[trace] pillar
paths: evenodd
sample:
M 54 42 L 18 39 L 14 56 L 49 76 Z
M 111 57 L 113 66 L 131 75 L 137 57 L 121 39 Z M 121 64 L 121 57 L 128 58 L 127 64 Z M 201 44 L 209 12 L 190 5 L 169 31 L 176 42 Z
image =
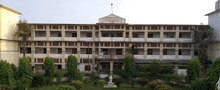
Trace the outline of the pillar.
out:
M 113 68 L 113 61 L 110 61 L 110 74 L 112 74 Z

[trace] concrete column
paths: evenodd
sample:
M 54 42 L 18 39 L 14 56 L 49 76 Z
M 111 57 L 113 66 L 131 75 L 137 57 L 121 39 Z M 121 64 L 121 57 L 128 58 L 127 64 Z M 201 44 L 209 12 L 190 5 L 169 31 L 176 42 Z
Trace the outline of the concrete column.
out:
M 191 51 L 190 49 L 191 60 L 194 56 L 194 44 L 191 44 Z
M 64 42 L 65 38 L 65 26 L 63 25 L 61 25 L 61 31 L 62 39 Z
M 62 69 L 65 69 L 65 64 L 66 66 L 65 59 L 65 42 L 62 42 L 62 57 L 61 55 L 62 63 Z
M 129 41 L 132 41 L 132 37 L 133 35 L 132 30 L 132 26 L 129 26 Z
M 45 43 L 47 44 L 46 47 L 47 45 L 46 50 L 46 56 L 49 57 L 50 55 L 50 42 Z
M 175 73 L 178 74 L 178 65 L 175 65 Z
M 159 26 L 161 27 L 160 34 L 160 42 L 163 42 L 164 31 L 164 27 L 163 26 Z M 163 60 L 163 43 L 160 43 L 160 60 Z
M 113 61 L 110 61 L 110 73 L 112 73 L 113 69 Z
M 34 42 L 32 42 L 31 45 L 31 65 L 34 66 L 35 65 L 34 58 L 35 51 Z
M 176 43 L 175 52 L 175 60 L 178 60 L 178 58 L 179 54 L 178 56 L 179 50 L 179 43 Z M 180 27 L 178 26 L 176 26 L 176 41 L 179 42 L 179 37 Z
M 80 42 L 77 42 L 77 61 L 78 59 L 77 63 L 81 62 L 80 61 L 80 52 L 81 50 L 80 49 L 81 45 L 80 47 Z
M 46 29 L 46 40 L 49 40 L 50 36 L 49 24 L 48 26 L 47 24 Z
M 179 30 L 179 26 L 176 26 L 176 33 L 175 37 L 177 42 L 179 41 L 179 32 L 180 34 Z
M 77 41 L 80 41 L 80 26 L 77 26 Z

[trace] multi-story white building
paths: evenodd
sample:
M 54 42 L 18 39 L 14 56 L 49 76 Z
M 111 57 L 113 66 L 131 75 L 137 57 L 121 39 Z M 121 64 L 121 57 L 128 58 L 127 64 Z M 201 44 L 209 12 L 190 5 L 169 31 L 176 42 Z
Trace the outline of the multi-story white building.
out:
M 56 69 L 65 69 L 67 68 L 66 64 L 68 55 L 75 55 L 78 59 L 78 68 L 82 71 L 90 71 L 96 68 L 97 64 L 101 65 L 102 69 L 109 69 L 110 67 L 117 68 L 123 68 L 123 59 L 129 52 L 130 47 L 134 44 L 138 50 L 138 52 L 134 54 L 138 64 L 150 63 L 154 60 L 160 60 L 161 62 L 171 66 L 176 65 L 176 70 L 179 68 L 177 67 L 184 68 L 180 66 L 186 66 L 189 60 L 191 60 L 194 54 L 194 51 L 192 47 L 192 31 L 190 27 L 200 28 L 200 25 L 185 25 L 147 24 L 127 24 L 125 19 L 120 17 L 113 14 L 109 15 L 99 19 L 99 23 L 93 24 L 66 24 L 34 23 L 29 23 L 34 29 L 34 31 L 27 47 L 27 52 L 26 56 L 30 57 L 32 65 L 35 66 L 35 72 L 42 72 L 42 65 L 44 61 L 45 57 L 53 57 L 56 65 Z M 22 51 L 19 56 L 21 57 L 23 56 Z

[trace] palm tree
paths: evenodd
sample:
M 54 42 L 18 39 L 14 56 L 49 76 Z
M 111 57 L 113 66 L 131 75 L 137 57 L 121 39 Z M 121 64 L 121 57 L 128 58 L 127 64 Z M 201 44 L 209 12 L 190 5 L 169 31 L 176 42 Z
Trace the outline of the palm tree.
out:
M 193 40 L 195 47 L 196 51 L 197 49 L 198 54 L 198 58 L 200 61 L 202 65 L 204 72 L 205 74 L 209 66 L 212 62 L 213 61 L 209 60 L 207 53 L 208 45 L 210 45 L 212 43 L 213 33 L 214 29 L 212 27 L 205 25 L 202 26 L 197 29 L 192 28 L 193 30 Z
M 26 20 L 19 20 L 18 25 L 17 23 L 18 30 L 15 35 L 17 36 L 18 40 L 20 40 L 23 45 L 23 49 L 24 53 L 23 51 L 24 55 L 23 53 L 24 57 L 26 52 L 26 47 L 28 39 L 31 37 L 31 32 L 34 30 L 28 25 Z

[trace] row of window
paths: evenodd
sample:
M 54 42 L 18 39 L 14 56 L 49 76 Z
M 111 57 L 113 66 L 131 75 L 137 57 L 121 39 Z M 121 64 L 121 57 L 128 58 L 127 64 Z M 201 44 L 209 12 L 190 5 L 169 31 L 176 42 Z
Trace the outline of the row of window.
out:
M 101 37 L 123 37 L 123 32 L 103 32 Z M 147 37 L 150 38 L 160 38 L 160 32 L 149 32 Z M 191 32 L 180 32 L 179 34 L 179 38 L 191 38 Z M 62 37 L 61 31 L 50 31 L 50 37 Z M 164 38 L 175 38 L 176 32 L 164 32 Z M 144 33 L 138 32 L 133 32 L 132 37 L 133 38 L 143 38 L 145 37 Z M 46 37 L 46 31 L 35 31 L 35 37 Z M 77 37 L 77 32 L 73 32 L 67 31 L 66 30 L 65 37 Z M 81 33 L 81 37 L 92 37 L 92 33 L 90 32 L 83 32 L 85 33 Z M 126 32 L 126 38 L 129 38 L 129 32 Z M 96 32 L 97 36 L 96 34 L 95 37 L 98 37 L 98 32 L 97 34 Z
M 100 28 L 99 26 L 91 25 L 80 25 L 79 28 L 81 30 L 92 30 L 94 26 L 95 30 L 98 30 L 99 28 L 102 29 L 124 29 L 126 26 L 126 30 L 130 30 L 129 29 L 130 26 L 120 25 L 100 25 Z M 167 26 L 158 26 L 154 25 L 156 26 L 148 26 L 148 28 L 146 29 L 151 30 L 161 30 L 162 27 L 165 29 L 163 30 L 176 30 L 177 28 L 178 27 L 179 27 L 179 30 L 192 30 L 192 28 L 199 28 L 201 27 L 193 26 L 194 27 L 186 26 L 173 26 L 171 25 Z M 76 30 L 78 29 L 77 25 L 64 25 L 64 28 L 68 30 Z M 134 30 L 145 30 L 145 26 L 143 25 L 137 25 L 135 26 L 131 26 L 131 29 Z M 51 29 L 62 29 L 62 26 L 60 25 L 49 25 L 48 28 Z M 34 29 L 47 29 L 46 25 L 34 25 Z
M 123 49 L 113 49 L 115 50 L 109 49 L 102 49 L 101 53 L 102 52 L 104 52 L 104 55 L 122 55 L 123 53 Z M 147 52 L 148 55 L 160 55 L 160 50 L 158 49 L 148 49 Z M 175 49 L 163 49 L 163 55 L 175 55 Z M 192 50 L 188 49 L 179 49 L 178 52 L 179 54 L 177 55 L 190 55 L 190 51 Z M 60 48 L 51 48 L 50 50 L 50 54 L 62 54 L 62 53 L 62 49 Z M 35 50 L 35 54 L 46 54 L 47 52 L 46 48 L 36 48 Z M 63 51 L 64 52 L 66 53 L 64 54 L 77 54 L 77 49 L 75 48 L 70 48 L 66 49 L 66 51 Z M 83 54 L 92 54 L 93 52 L 91 48 L 84 48 L 78 53 Z M 144 55 L 144 49 L 137 49 L 137 51 L 132 52 L 136 55 Z M 26 52 L 27 54 L 31 54 L 31 48 L 26 48 Z M 24 51 L 22 47 L 20 50 L 20 53 L 24 53 Z M 130 52 L 127 48 L 125 52 L 125 53 L 129 53 Z M 97 51 L 93 51 L 96 53 L 100 52 L 96 50 Z
M 95 43 L 95 46 L 101 46 L 116 47 L 125 47 L 123 46 L 128 47 L 130 47 L 129 45 L 131 44 L 129 43 L 122 43 L 118 42 L 112 43 L 114 42 L 110 43 L 112 42 L 103 42 L 99 43 Z M 176 47 L 177 44 L 179 47 L 188 48 L 192 47 L 191 46 L 191 44 L 187 43 L 176 43 L 178 44 L 174 43 L 163 43 L 163 47 Z M 147 47 L 160 47 L 160 43 L 147 43 Z M 47 46 L 46 43 L 47 42 L 34 42 L 34 46 Z M 92 48 L 93 44 L 94 43 L 85 42 L 80 42 L 80 46 L 91 46 Z M 52 46 L 62 46 L 62 42 L 50 42 L 49 45 Z M 65 46 L 77 46 L 77 42 L 65 42 Z M 144 47 L 145 43 L 132 43 L 137 47 Z M 27 46 L 31 46 L 31 42 L 29 42 L 28 41 Z M 22 46 L 22 43 L 19 45 Z

